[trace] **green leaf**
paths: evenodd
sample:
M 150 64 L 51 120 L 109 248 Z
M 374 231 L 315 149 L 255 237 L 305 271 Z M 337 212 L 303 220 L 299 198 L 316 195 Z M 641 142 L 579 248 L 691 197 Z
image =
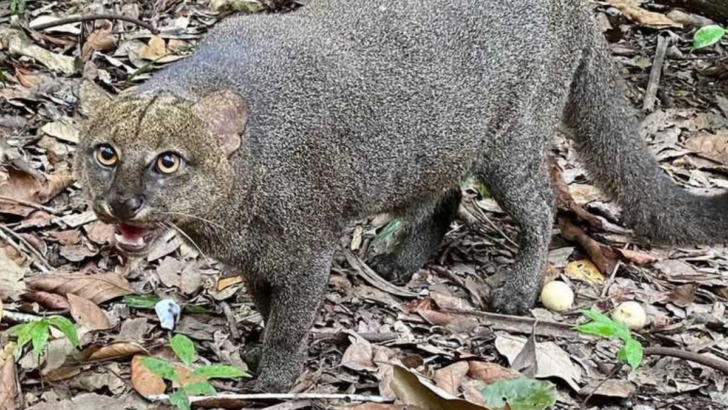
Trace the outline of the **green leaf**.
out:
M 189 410 L 191 409 L 189 400 L 187 392 L 183 389 L 179 389 L 169 396 L 170 403 L 179 409 L 184 410 Z
M 41 355 L 48 342 L 49 334 L 49 329 L 50 325 L 46 318 L 44 319 L 33 323 L 33 325 L 29 331 L 32 342 L 33 350 L 34 354 L 38 357 Z
M 203 377 L 207 379 L 216 378 L 228 378 L 249 377 L 248 373 L 236 367 L 225 365 L 207 365 L 201 367 L 194 370 L 192 374 L 195 376 L 199 376 Z
M 79 347 L 80 345 L 78 334 L 74 325 L 71 321 L 63 317 L 59 316 L 52 316 L 48 318 L 50 325 L 54 327 L 63 333 L 68 339 L 71 344 L 75 347 Z
M 166 361 L 152 357 L 142 357 L 141 360 L 143 365 L 154 374 L 165 379 L 173 381 L 177 381 L 179 377 L 176 371 L 173 366 Z
M 218 393 L 213 386 L 209 383 L 205 382 L 197 382 L 195 383 L 190 383 L 184 386 L 184 389 L 188 395 L 193 396 L 214 396 Z
M 556 398 L 556 389 L 555 385 L 547 381 L 542 381 L 533 379 L 522 378 L 514 380 L 502 380 L 489 385 L 481 390 L 486 405 L 491 408 L 498 409 L 504 408 L 507 404 L 513 410 L 543 410 L 555 404 Z
M 155 305 L 160 301 L 160 298 L 153 296 L 146 296 L 128 295 L 123 297 L 124 302 L 127 306 L 131 308 L 144 309 L 154 309 Z
M 631 339 L 631 335 L 629 330 L 625 325 L 614 321 L 605 315 L 592 309 L 590 310 L 581 310 L 581 312 L 592 320 L 591 322 L 577 326 L 576 330 L 582 333 L 590 334 L 603 337 L 617 337 L 625 341 Z
M 182 334 L 176 334 L 170 341 L 170 345 L 177 356 L 180 360 L 188 366 L 192 364 L 196 358 L 195 349 L 194 343 L 186 336 Z
M 626 340 L 624 345 L 617 354 L 617 358 L 622 361 L 628 364 L 635 370 L 639 367 L 643 357 L 643 348 L 641 344 L 637 341 L 633 339 Z
M 710 25 L 700 28 L 694 35 L 693 40 L 693 44 L 692 49 L 695 50 L 707 47 L 716 43 L 726 34 L 726 30 L 721 27 L 717 25 Z
M 7 331 L 11 336 L 15 336 L 17 339 L 18 349 L 22 348 L 26 343 L 30 342 L 31 338 L 30 330 L 32 330 L 33 322 L 25 324 L 20 324 L 12 327 Z
M 375 237 L 372 241 L 372 244 L 378 244 L 383 242 L 387 243 L 391 243 L 395 238 L 391 235 L 394 235 L 401 227 L 403 222 L 399 219 L 396 218 L 391 220 L 388 224 L 383 227 L 382 229 Z

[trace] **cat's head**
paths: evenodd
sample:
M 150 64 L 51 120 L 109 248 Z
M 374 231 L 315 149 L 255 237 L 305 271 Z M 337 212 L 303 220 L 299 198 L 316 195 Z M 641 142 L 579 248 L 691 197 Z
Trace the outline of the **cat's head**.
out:
M 229 160 L 231 154 L 240 148 L 247 119 L 247 107 L 243 98 L 229 90 L 210 92 L 194 102 L 165 92 L 154 92 L 124 95 L 113 99 L 97 97 L 95 101 L 82 101 L 84 107 L 91 107 L 90 117 L 85 124 L 74 167 L 78 178 L 99 219 L 116 226 L 115 245 L 130 255 L 143 255 L 164 232 L 192 220 L 208 220 L 215 210 L 229 194 L 233 185 L 233 167 Z

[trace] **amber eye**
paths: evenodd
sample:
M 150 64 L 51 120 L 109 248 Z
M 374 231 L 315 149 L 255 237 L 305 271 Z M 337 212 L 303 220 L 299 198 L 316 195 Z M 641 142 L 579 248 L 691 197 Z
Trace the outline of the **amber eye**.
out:
M 177 171 L 181 164 L 181 158 L 176 154 L 170 152 L 164 153 L 158 156 L 156 162 L 156 167 L 158 171 L 163 174 L 171 174 Z
M 118 156 L 115 150 L 111 146 L 107 145 L 100 145 L 96 150 L 96 159 L 99 164 L 106 167 L 111 167 L 115 165 L 118 161 Z

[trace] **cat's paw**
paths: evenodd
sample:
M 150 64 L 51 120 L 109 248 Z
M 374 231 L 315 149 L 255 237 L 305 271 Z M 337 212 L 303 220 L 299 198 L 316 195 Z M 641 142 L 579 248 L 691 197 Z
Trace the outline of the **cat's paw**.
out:
M 495 312 L 512 315 L 526 315 L 535 304 L 538 294 L 538 287 L 534 286 L 525 286 L 521 283 L 511 281 L 507 281 L 504 285 L 496 289 L 492 294 L 491 307 Z

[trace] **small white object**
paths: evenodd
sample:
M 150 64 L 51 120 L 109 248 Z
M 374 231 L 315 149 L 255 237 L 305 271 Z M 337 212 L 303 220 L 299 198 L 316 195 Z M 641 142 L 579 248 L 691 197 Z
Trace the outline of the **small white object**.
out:
M 170 299 L 163 299 L 158 302 L 155 306 L 155 311 L 160 321 L 160 325 L 163 329 L 172 330 L 175 328 L 176 323 L 179 318 L 181 310 L 180 306 L 177 303 Z
M 552 281 L 544 286 L 541 293 L 541 301 L 544 307 L 555 312 L 563 312 L 569 310 L 573 305 L 575 296 L 573 290 L 565 283 L 561 281 Z
M 644 309 L 640 303 L 633 301 L 629 301 L 621 304 L 616 308 L 612 314 L 612 318 L 617 322 L 625 324 L 630 330 L 638 330 L 643 328 L 647 322 L 647 316 Z

